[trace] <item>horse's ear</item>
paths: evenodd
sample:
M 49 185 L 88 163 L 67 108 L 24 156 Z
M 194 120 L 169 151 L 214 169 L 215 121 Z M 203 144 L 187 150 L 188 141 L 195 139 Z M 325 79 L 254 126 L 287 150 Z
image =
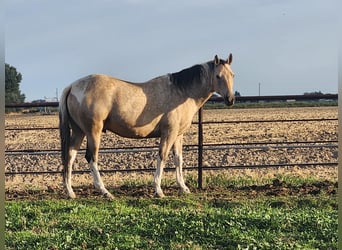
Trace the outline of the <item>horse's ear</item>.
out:
M 215 55 L 214 60 L 214 64 L 217 65 L 218 65 L 220 61 L 217 55 Z
M 232 62 L 233 56 L 232 58 L 232 53 L 230 53 L 228 58 L 226 62 L 227 63 L 230 65 Z

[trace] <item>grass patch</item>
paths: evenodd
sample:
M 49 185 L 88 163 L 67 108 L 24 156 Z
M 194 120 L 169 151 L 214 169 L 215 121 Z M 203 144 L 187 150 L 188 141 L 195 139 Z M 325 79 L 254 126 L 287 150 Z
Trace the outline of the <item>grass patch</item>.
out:
M 204 172 L 203 179 L 204 186 L 208 188 L 242 187 L 256 185 L 260 186 L 261 185 L 272 184 L 275 179 L 292 186 L 299 186 L 305 184 L 310 184 L 326 180 L 327 178 L 317 178 L 316 176 L 305 174 L 307 175 L 302 174 L 303 170 L 297 170 L 287 173 L 283 171 L 253 171 L 245 170 L 232 174 L 231 171 L 208 171 Z M 191 172 L 186 173 L 186 180 L 189 185 L 195 187 L 197 186 L 198 180 L 197 173 Z M 330 181 L 337 181 L 337 174 L 335 179 L 330 179 Z M 169 185 L 173 183 L 165 183 Z
M 6 202 L 6 249 L 183 249 L 206 249 L 211 248 L 218 249 L 317 249 L 337 249 L 337 200 L 323 195 L 318 197 L 307 196 L 303 197 L 279 197 L 235 200 L 221 199 L 199 193 L 178 197 L 171 197 L 164 199 L 138 198 L 118 198 L 113 201 L 108 201 L 101 199 L 14 201 Z
M 5 207 L 6 227 L 5 241 L 6 249 L 178 249 L 337 249 L 338 231 L 337 199 L 336 194 L 337 184 L 335 179 L 329 181 L 304 175 L 301 171 L 294 171 L 290 174 L 286 170 L 272 173 L 268 169 L 266 175 L 262 170 L 256 171 L 243 170 L 232 175 L 232 171 L 211 172 L 207 171 L 204 176 L 205 189 L 201 191 L 194 190 L 197 185 L 197 173 L 187 172 L 187 183 L 194 193 L 187 195 L 179 195 L 174 178 L 174 173 L 167 173 L 162 185 L 169 196 L 163 199 L 150 198 L 153 193 L 151 177 L 143 178 L 139 175 L 125 179 L 120 175 L 111 177 L 121 179 L 120 186 L 109 188 L 116 198 L 112 201 L 105 200 L 87 191 L 76 200 L 57 199 L 58 195 L 53 192 L 52 198 L 43 190 L 22 200 L 6 201 Z M 84 186 L 85 191 L 93 188 Z

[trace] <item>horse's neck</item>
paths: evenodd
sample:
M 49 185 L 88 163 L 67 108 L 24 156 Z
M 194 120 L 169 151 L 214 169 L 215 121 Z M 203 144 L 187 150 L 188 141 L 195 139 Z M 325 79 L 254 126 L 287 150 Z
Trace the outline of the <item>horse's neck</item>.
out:
M 193 86 L 191 90 L 192 96 L 189 96 L 194 99 L 198 108 L 202 107 L 207 100 L 213 95 L 214 91 L 212 83 L 212 76 L 209 65 L 208 63 L 203 64 L 203 65 L 207 72 L 206 77 L 199 82 Z
M 211 92 L 209 93 L 204 97 L 196 99 L 195 102 L 197 106 L 198 109 L 202 107 L 205 103 L 206 101 L 210 99 L 210 97 L 214 94 Z

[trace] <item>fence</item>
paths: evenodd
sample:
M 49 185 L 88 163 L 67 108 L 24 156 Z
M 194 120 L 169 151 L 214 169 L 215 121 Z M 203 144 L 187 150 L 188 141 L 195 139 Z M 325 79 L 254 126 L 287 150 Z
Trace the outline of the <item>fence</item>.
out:
M 208 144 L 204 144 L 203 139 L 203 125 L 207 124 L 258 123 L 274 123 L 313 122 L 336 122 L 337 118 L 296 119 L 286 120 L 282 119 L 274 120 L 220 121 L 221 122 L 209 121 L 203 122 L 202 108 L 198 113 L 198 121 L 193 124 L 198 126 L 198 143 L 191 145 L 184 145 L 184 151 L 197 151 L 197 167 L 185 167 L 184 169 L 198 171 L 198 188 L 202 188 L 203 171 L 207 170 L 253 168 L 283 167 L 286 166 L 297 166 L 301 167 L 308 166 L 336 166 L 338 162 L 309 162 L 287 163 L 252 165 L 241 164 L 232 166 L 221 166 L 217 167 L 209 166 L 203 166 L 203 151 L 234 149 L 258 149 L 305 148 L 337 148 L 337 140 L 315 141 L 277 142 L 264 142 L 242 143 Z M 336 100 L 338 95 L 317 95 L 313 96 L 305 95 L 301 96 L 299 95 L 295 96 L 273 96 L 251 97 L 237 97 L 237 102 L 273 101 L 304 100 Z M 26 149 L 22 150 L 9 150 L 5 151 L 5 156 L 18 155 L 46 155 L 61 154 L 59 149 Z M 102 148 L 99 153 L 114 153 L 137 152 L 149 152 L 158 150 L 158 146 L 141 146 L 139 147 L 128 147 Z M 58 102 L 48 102 L 44 103 L 34 103 L 14 104 L 6 105 L 7 108 L 54 107 L 58 107 Z M 22 171 L 10 172 L 6 171 L 4 175 L 33 174 L 61 174 L 61 171 Z M 101 170 L 102 173 L 142 171 L 154 171 L 156 168 L 145 168 L 143 169 L 129 169 Z M 49 128 L 41 127 L 39 128 L 4 128 L 8 131 L 13 130 L 55 130 L 59 128 Z M 213 102 L 218 102 L 223 101 L 218 97 L 214 97 L 209 100 Z M 73 172 L 81 174 L 89 171 L 78 170 Z M 165 171 L 170 171 L 172 168 L 165 168 Z

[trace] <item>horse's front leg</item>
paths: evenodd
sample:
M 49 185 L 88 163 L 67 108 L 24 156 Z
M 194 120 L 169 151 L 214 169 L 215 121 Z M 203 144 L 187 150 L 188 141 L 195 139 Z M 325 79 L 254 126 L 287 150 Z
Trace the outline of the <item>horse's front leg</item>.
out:
M 163 171 L 165 164 L 165 160 L 162 159 L 162 156 L 161 158 L 159 153 L 157 160 L 157 166 L 156 171 L 154 177 L 155 197 L 156 196 L 161 198 L 165 196 L 161 188 L 161 182 Z
M 160 143 L 159 154 L 157 160 L 157 168 L 154 177 L 155 194 L 157 197 L 161 197 L 161 198 L 165 196 L 161 188 L 161 181 L 163 173 L 163 170 L 165 166 L 166 161 L 172 145 L 175 141 L 176 135 L 175 133 L 168 133 L 168 135 L 166 136 L 161 136 Z
M 183 135 L 179 135 L 181 136 L 178 136 L 174 144 L 173 149 L 174 162 L 176 167 L 176 178 L 177 182 L 181 189 L 183 193 L 190 193 L 190 191 L 188 187 L 186 186 L 184 181 L 182 167 L 183 163 L 182 152 L 183 139 Z

